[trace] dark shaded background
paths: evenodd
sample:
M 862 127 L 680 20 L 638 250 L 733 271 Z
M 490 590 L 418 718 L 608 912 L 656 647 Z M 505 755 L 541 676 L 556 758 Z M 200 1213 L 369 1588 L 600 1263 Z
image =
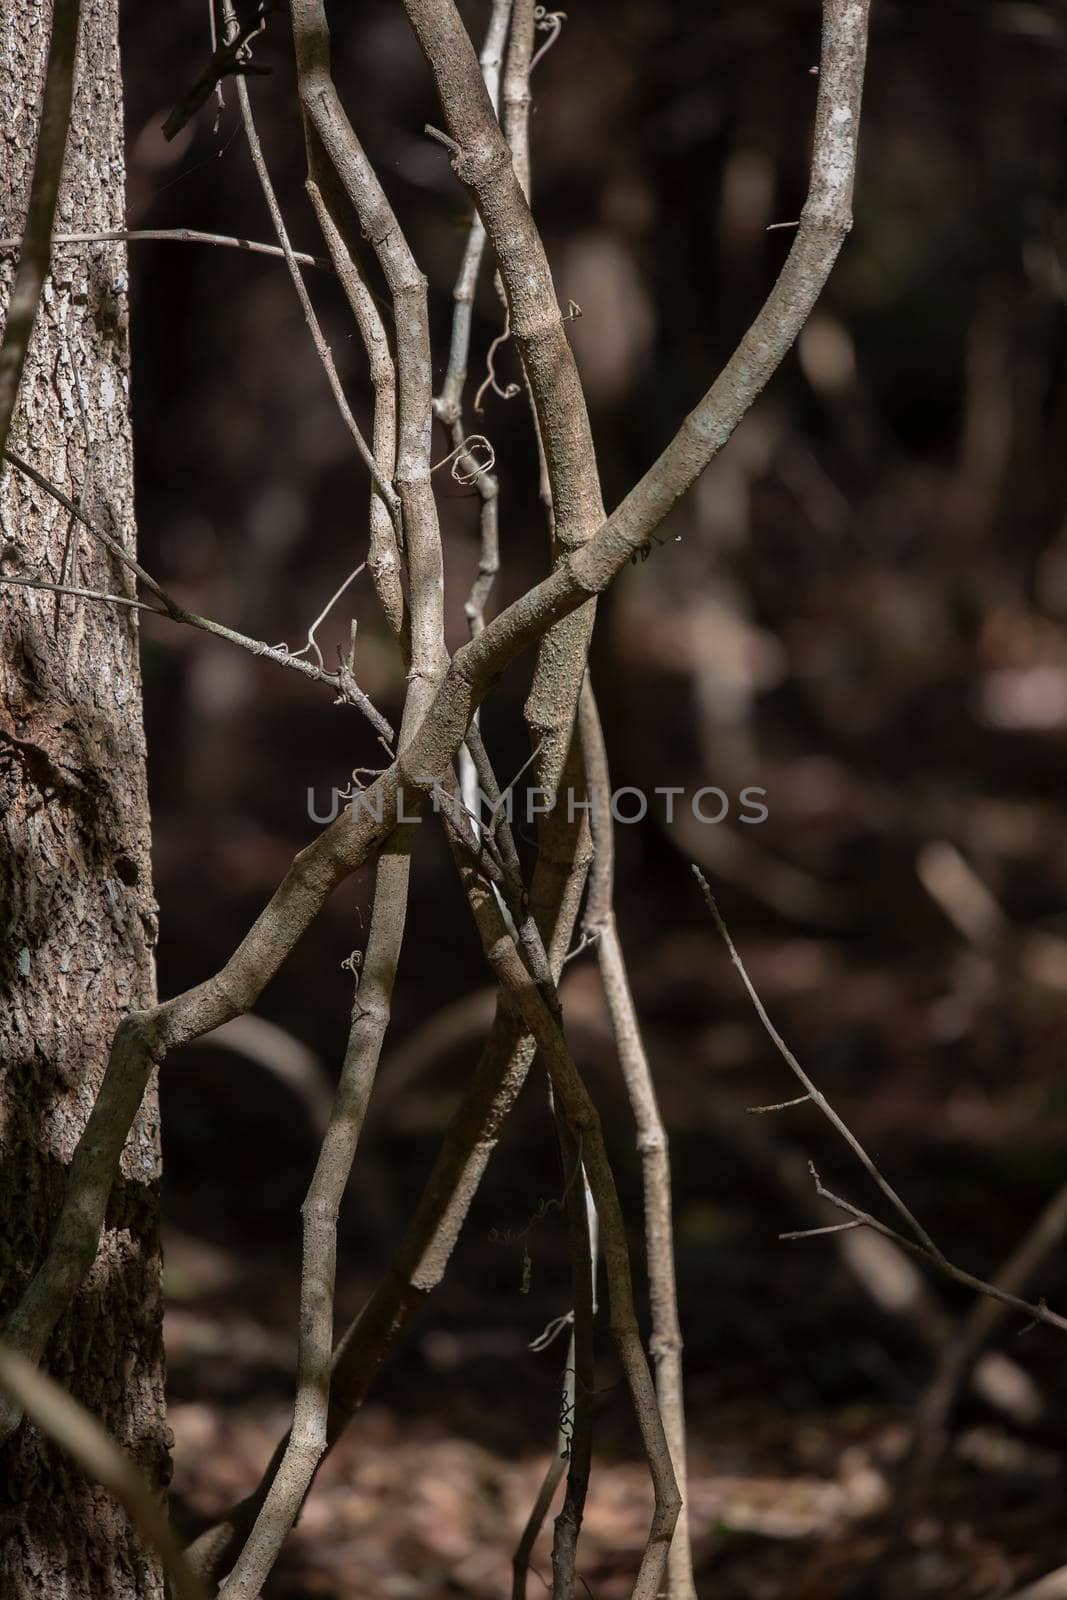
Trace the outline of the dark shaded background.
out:
M 619 919 L 673 1144 L 681 1307 L 687 1342 L 697 1548 L 708 1593 L 751 1596 L 882 1593 L 897 1559 L 856 1514 L 855 1474 L 888 1490 L 932 1358 L 908 1319 L 872 1308 L 827 1240 L 782 1245 L 778 1231 L 808 1224 L 780 1184 L 788 1153 L 815 1156 L 826 1182 L 873 1206 L 863 1177 L 810 1109 L 735 1129 L 738 1109 L 792 1092 L 705 918 L 688 863 L 702 862 L 778 1026 L 951 1256 L 987 1275 L 1064 1178 L 1067 870 L 1061 778 L 1067 730 L 1067 456 L 1065 7 L 1012 0 L 875 3 L 854 231 L 801 346 L 669 527 L 679 542 L 625 573 L 603 602 L 594 665 L 616 785 L 763 786 L 771 816 L 760 828 L 648 820 L 619 830 Z M 584 375 L 608 504 L 649 464 L 729 353 L 784 259 L 806 184 L 819 14 L 809 0 L 699 5 L 572 0 L 561 41 L 537 70 L 532 128 L 536 206 Z M 131 246 L 139 519 L 145 562 L 187 604 L 257 636 L 293 645 L 365 548 L 366 478 L 337 415 L 281 264 L 222 250 L 136 243 Z M 272 1594 L 494 1594 L 555 1425 L 559 1351 L 532 1357 L 525 1346 L 567 1303 L 564 1233 L 550 1218 L 531 1235 L 532 1289 L 521 1296 L 521 1246 L 493 1242 L 491 1230 L 518 1230 L 560 1185 L 541 1084 L 533 1083 L 493 1165 L 445 1285 L 326 1475 Z M 316 1147 L 304 1098 L 244 1056 L 202 1046 L 169 1065 L 163 1083 L 171 1366 L 180 1490 L 190 1527 L 254 1480 L 284 1419 L 291 1387 L 301 1199 Z M 311 832 L 306 803 L 379 755 L 369 727 L 297 676 L 147 618 L 143 647 L 165 995 L 219 966 Z M 421 829 L 407 941 L 384 1064 L 342 1223 L 339 1309 L 348 1317 L 389 1258 L 479 1042 L 477 1026 L 451 1047 L 420 1033 L 434 1013 L 487 983 L 439 836 Z M 969 1400 L 902 1592 L 991 1596 L 1064 1559 L 1060 1442 L 1067 1388 L 1059 1336 L 1008 1324 L 1004 1345 L 1040 1385 L 1045 1409 L 1025 1434 Z M 207 59 L 205 5 L 126 8 L 130 226 L 191 226 L 269 239 L 231 88 L 171 147 L 159 124 Z M 429 279 L 440 375 L 467 212 L 444 152 L 419 131 L 440 113 L 399 4 L 332 6 L 338 84 Z M 334 1075 L 343 1051 L 352 983 L 341 962 L 364 938 L 372 880 L 366 872 L 340 892 L 258 1007 Z M 587 1575 L 596 1600 L 627 1592 L 641 1538 L 644 1488 L 628 1413 L 605 1353 L 601 1483 L 590 1512 Z M 493 438 L 502 485 L 503 603 L 544 572 L 545 544 L 524 402 L 491 399 L 478 426 Z M 283 7 L 256 54 L 274 73 L 251 84 L 261 133 L 296 246 L 316 250 Z M 575 1048 L 606 1120 L 631 1215 L 640 1217 L 637 1157 L 589 956 L 570 965 L 564 999 Z M 464 638 L 462 604 L 476 561 L 477 498 L 440 473 L 451 644 Z M 403 679 L 366 579 L 354 589 L 361 682 L 395 721 Z M 365 360 L 329 277 L 308 278 L 357 415 L 369 419 Z M 524 668 L 511 672 L 484 715 L 500 773 L 521 765 Z M 501 314 L 487 277 L 479 301 L 472 370 L 479 374 Z M 1067 1305 L 1067 1272 L 1054 1260 L 1033 1290 Z M 340 613 L 321 633 L 328 657 L 348 630 Z M 942 1305 L 963 1313 L 967 1297 L 937 1282 Z M 489 7 L 461 8 L 479 38 Z

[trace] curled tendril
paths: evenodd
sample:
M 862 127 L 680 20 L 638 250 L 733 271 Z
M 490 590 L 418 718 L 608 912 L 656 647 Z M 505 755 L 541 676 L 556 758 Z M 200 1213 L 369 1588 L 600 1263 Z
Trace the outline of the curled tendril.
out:
M 560 1409 L 558 1421 L 562 1459 L 569 1459 L 573 1437 L 574 1420 L 576 1408 L 576 1403 L 569 1399 L 565 1389 L 560 1398 Z M 566 1368 L 565 1376 L 572 1374 L 573 1368 Z
M 501 399 L 510 400 L 520 392 L 520 386 L 512 381 L 503 389 L 496 378 L 495 363 L 496 350 L 510 339 L 511 335 L 510 316 L 502 333 L 493 340 L 487 353 L 486 360 L 487 375 L 477 392 L 474 402 L 475 411 L 481 414 L 483 410 L 482 403 L 486 390 L 491 388 Z
M 340 799 L 352 799 L 357 792 L 362 792 L 368 785 L 363 781 L 365 777 L 372 781 L 381 776 L 386 769 L 363 766 L 358 766 L 352 769 L 350 783 L 344 791 L 337 791 Z
M 326 670 L 324 660 L 316 640 L 316 633 L 336 603 L 356 579 L 362 574 L 366 567 L 366 562 L 363 562 L 349 575 L 331 597 L 323 609 L 308 629 L 305 644 L 300 648 L 292 651 L 284 641 L 271 647 L 271 650 L 290 660 L 297 660 L 313 651 L 320 671 Z
M 451 461 L 451 475 L 454 481 L 463 486 L 468 486 L 476 482 L 483 474 L 491 472 L 495 464 L 495 452 L 489 440 L 482 434 L 473 434 L 463 439 L 457 446 L 431 468 L 432 473 Z M 480 461 L 475 454 L 476 449 L 485 452 L 485 459 Z M 466 468 L 463 464 L 462 457 L 468 457 L 471 463 Z
M 528 70 L 531 74 L 544 55 L 555 45 L 560 35 L 563 23 L 567 17 L 567 13 L 560 11 L 549 12 L 544 4 L 535 5 L 534 16 L 536 29 L 549 35 L 533 56 Z

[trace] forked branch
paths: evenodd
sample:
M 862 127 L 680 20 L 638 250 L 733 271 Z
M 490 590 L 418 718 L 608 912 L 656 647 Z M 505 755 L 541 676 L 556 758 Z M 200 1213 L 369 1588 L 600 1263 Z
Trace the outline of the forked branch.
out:
M 1044 1301 L 1028 1302 L 1000 1283 L 986 1281 L 950 1262 L 908 1208 L 860 1142 L 809 1077 L 773 1025 L 742 962 L 709 887 L 698 868 L 693 868 L 706 902 L 765 1031 L 790 1070 L 805 1087 L 805 1095 L 829 1121 L 906 1224 L 911 1236 L 905 1235 L 824 1186 L 812 1162 L 808 1164 L 817 1195 L 847 1217 L 845 1222 L 783 1233 L 782 1239 L 797 1240 L 838 1233 L 849 1228 L 868 1227 L 930 1264 L 949 1280 L 1024 1314 L 1030 1321 L 1040 1322 L 1067 1332 L 1067 1318 L 1050 1310 Z

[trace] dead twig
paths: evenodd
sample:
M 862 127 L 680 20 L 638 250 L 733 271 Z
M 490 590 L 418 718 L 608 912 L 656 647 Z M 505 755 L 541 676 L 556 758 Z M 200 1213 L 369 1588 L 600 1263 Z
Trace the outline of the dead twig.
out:
M 942 1255 L 938 1247 L 885 1177 L 859 1141 L 807 1074 L 772 1023 L 739 955 L 706 879 L 695 865 L 693 871 L 701 888 L 706 904 L 762 1025 L 783 1060 L 801 1084 L 807 1097 L 827 1119 L 852 1150 L 868 1174 L 906 1223 L 923 1250 L 936 1260 Z
M 51 239 L 52 248 L 89 244 L 144 242 L 178 242 L 227 248 L 285 260 L 285 253 L 281 247 L 236 236 L 223 235 L 190 228 L 142 229 L 56 234 Z M 331 271 L 330 259 L 294 251 L 293 258 L 298 264 L 326 271 Z M 10 253 L 21 250 L 22 239 L 10 237 L 0 240 L 0 253 Z
M 918 1343 L 940 1364 L 956 1345 L 963 1330 L 941 1304 L 916 1263 L 893 1242 L 866 1228 L 846 1224 L 835 1240 L 841 1261 L 855 1283 L 880 1313 L 897 1317 Z M 812 1186 L 805 1156 L 793 1142 L 784 1140 L 772 1125 L 735 1106 L 724 1094 L 714 1093 L 708 1096 L 707 1107 L 713 1130 L 762 1173 L 769 1173 L 791 1206 L 810 1216 L 812 1228 L 824 1224 L 827 1211 Z M 1038 1392 L 1016 1361 L 1002 1354 L 979 1357 L 970 1377 L 974 1394 L 1015 1421 L 1031 1420 L 1041 1404 Z M 994 1305 L 982 1299 L 978 1304 Z
M 255 656 L 291 669 L 316 682 L 327 684 L 337 693 L 339 703 L 353 704 L 360 709 L 390 747 L 396 737 L 390 723 L 343 668 L 331 673 L 321 665 L 303 659 L 302 652 L 291 653 L 285 645 L 271 645 L 184 608 L 135 560 L 111 534 L 87 517 L 80 506 L 40 472 L 9 450 L 3 458 L 62 506 L 154 594 L 161 604 L 155 607 L 140 600 L 19 575 L 0 574 L 0 584 L 8 584 L 138 608 L 228 641 Z M 309 631 L 310 636 L 338 597 L 362 569 L 358 569 L 345 582 Z
M 916 1435 L 909 1471 L 909 1493 L 913 1503 L 921 1500 L 946 1445 L 948 1421 L 960 1390 L 976 1370 L 982 1353 L 1011 1309 L 1011 1302 L 984 1294 L 977 1299 L 955 1338 L 945 1346 L 933 1375 L 919 1403 L 916 1421 Z M 1021 1291 L 1062 1241 L 1067 1228 L 1067 1184 L 1059 1189 L 991 1281 L 991 1285 L 1012 1295 Z
M 806 1094 L 846 1142 L 876 1184 L 908 1226 L 914 1237 L 907 1237 L 824 1187 L 812 1162 L 808 1167 L 818 1195 L 853 1220 L 836 1227 L 815 1227 L 781 1234 L 782 1239 L 798 1240 L 862 1225 L 870 1228 L 928 1262 L 953 1281 L 1025 1314 L 1029 1319 L 1067 1331 L 1067 1318 L 1051 1311 L 1042 1300 L 1035 1304 L 1024 1300 L 994 1282 L 985 1281 L 951 1263 L 920 1224 L 846 1124 L 819 1091 L 775 1029 L 747 973 L 707 883 L 697 867 L 693 868 L 704 898 L 763 1027 L 788 1066 L 805 1088 Z
M 1050 1310 L 1044 1301 L 1029 1302 L 1006 1290 L 997 1283 L 981 1279 L 948 1261 L 940 1251 L 932 1252 L 917 1242 L 907 1238 L 867 1212 L 825 1188 L 813 1164 L 809 1162 L 809 1168 L 818 1196 L 853 1218 L 854 1222 L 871 1228 L 934 1265 L 942 1274 L 963 1286 L 999 1302 L 1004 1306 L 1021 1313 L 1032 1323 L 1043 1323 L 1067 1332 L 1067 1318 Z M 802 1239 L 813 1230 L 803 1230 L 783 1237 Z
M 297 263 L 264 157 L 256 128 L 245 78 L 237 77 L 237 90 L 242 119 L 251 156 L 266 204 L 314 345 L 342 419 L 384 503 L 395 521 L 400 518 L 400 504 L 395 488 L 382 472 L 353 415 Z M 232 26 L 234 14 L 229 0 L 225 0 L 223 15 Z
M 376 298 L 368 285 L 361 264 L 358 222 L 316 135 L 305 117 L 304 126 L 308 168 L 306 189 L 336 273 L 356 323 L 367 357 L 374 397 L 373 450 L 384 478 L 395 478 L 397 409 L 396 370 L 388 336 Z M 401 555 L 396 527 L 389 508 L 372 482 L 369 515 L 369 569 L 388 626 L 404 652 L 409 652 L 408 619 L 401 577 Z
M 329 32 L 322 0 L 290 0 L 301 109 L 379 261 L 392 300 L 397 339 L 396 487 L 402 512 L 402 526 L 411 597 L 409 707 L 414 726 L 427 709 L 447 666 L 443 620 L 443 572 L 439 526 L 430 477 L 431 355 L 426 284 L 380 182 L 344 110 L 331 74 Z

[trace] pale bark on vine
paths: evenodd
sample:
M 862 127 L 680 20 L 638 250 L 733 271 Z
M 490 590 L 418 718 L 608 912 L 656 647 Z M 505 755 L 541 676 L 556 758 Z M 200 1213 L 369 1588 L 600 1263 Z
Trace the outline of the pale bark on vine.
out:
M 445 391 L 434 402 L 426 282 L 332 78 L 328 30 L 322 0 L 290 0 L 299 97 L 308 149 L 308 188 L 325 245 L 369 357 L 376 402 L 371 443 L 359 432 L 322 336 L 261 155 L 244 77 L 237 84 L 252 156 L 282 251 L 337 404 L 371 481 L 369 569 L 408 676 L 397 755 L 297 857 L 261 915 L 219 972 L 160 1005 L 140 996 L 115 1029 L 109 1062 L 74 1152 L 50 1247 L 8 1321 L 6 1339 L 31 1362 L 40 1362 L 65 1309 L 92 1271 L 121 1154 L 154 1070 L 172 1050 L 248 1010 L 338 885 L 374 856 L 379 870 L 366 962 L 338 1093 L 306 1204 L 295 1423 L 256 1492 L 190 1550 L 197 1571 L 224 1584 L 226 1600 L 258 1595 L 323 1455 L 350 1419 L 399 1334 L 441 1277 L 489 1156 L 537 1051 L 541 1052 L 565 1126 L 564 1161 L 583 1165 L 600 1216 L 612 1331 L 648 1457 L 656 1506 L 634 1594 L 648 1600 L 659 1592 L 681 1503 L 674 1471 L 685 1463 L 673 1304 L 662 1272 L 655 1287 L 663 1421 L 637 1327 L 624 1224 L 601 1127 L 563 1038 L 557 984 L 573 936 L 593 849 L 586 812 L 560 806 L 541 821 L 530 885 L 523 884 L 513 843 L 456 822 L 449 836 L 500 997 L 492 1030 L 395 1261 L 357 1320 L 331 1353 L 336 1221 L 388 1020 L 389 994 L 403 938 L 410 836 L 396 825 L 449 775 L 465 744 L 485 786 L 498 788 L 473 719 L 503 672 L 526 649 L 538 652 L 526 716 L 540 786 L 584 792 L 586 775 L 576 720 L 598 595 L 655 536 L 670 509 L 724 444 L 801 330 L 849 229 L 868 15 L 868 0 L 826 0 L 810 190 L 793 246 L 771 295 L 726 367 L 665 450 L 611 516 L 605 516 L 585 400 L 542 240 L 530 209 L 526 118 L 536 8 L 517 0 L 505 68 L 503 128 L 493 103 L 507 8 L 498 6 L 481 64 L 452 0 L 403 0 L 438 91 L 453 168 L 471 195 L 506 293 L 508 321 L 534 407 L 552 528 L 550 572 L 494 618 L 484 620 L 499 553 L 495 485 L 462 436 L 462 393 L 479 234 L 472 234 Z M 482 495 L 481 575 L 468 604 L 473 636 L 450 657 L 444 635 L 444 563 L 430 468 L 434 410 Z M 573 1470 L 567 1517 L 557 1536 L 557 1582 L 571 1592 L 588 1452 Z M 361 250 L 373 251 L 391 299 L 391 340 L 361 271 Z M 604 937 L 609 985 L 617 962 L 602 878 L 591 913 Z M 686 1538 L 676 1543 L 670 1590 L 677 1598 L 692 1593 Z M 576 1286 L 588 1272 L 588 1238 L 572 1207 Z M 18 1421 L 18 1406 L 6 1403 L 0 1424 L 9 1433 Z

